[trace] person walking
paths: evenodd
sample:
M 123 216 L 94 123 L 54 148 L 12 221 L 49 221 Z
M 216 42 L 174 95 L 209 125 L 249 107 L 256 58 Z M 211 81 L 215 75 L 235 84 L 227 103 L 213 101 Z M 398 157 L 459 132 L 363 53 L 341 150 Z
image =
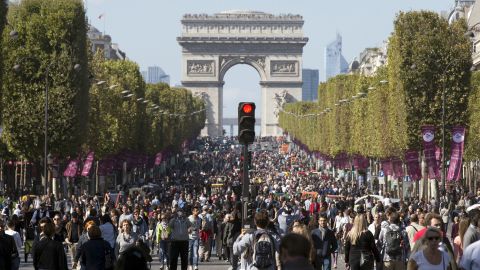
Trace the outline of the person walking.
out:
M 380 262 L 380 254 L 375 244 L 375 240 L 373 235 L 367 228 L 367 222 L 364 214 L 357 214 L 354 220 L 352 227 L 345 238 L 345 260 L 346 266 L 353 270 L 372 270 L 374 266 L 374 261 Z
M 7 223 L 7 230 L 5 230 L 5 234 L 9 235 L 9 236 L 13 237 L 14 240 L 16 245 L 16 251 L 17 251 L 12 258 L 12 264 L 11 269 L 14 270 L 18 270 L 20 266 L 20 260 L 19 253 L 18 253 L 22 246 L 22 241 L 20 235 L 16 230 L 15 232 L 15 223 L 11 218 Z
M 201 228 L 199 234 L 199 240 L 200 238 L 199 247 L 199 254 L 200 262 L 204 261 L 208 262 L 210 258 L 211 244 L 213 236 L 213 228 L 214 223 L 212 217 L 208 212 L 208 206 L 204 204 L 202 213 L 199 216 L 201 220 Z
M 459 231 L 458 235 L 454 238 L 453 242 L 454 256 L 457 263 L 458 264 L 459 264 L 463 255 L 463 249 L 462 240 L 465 233 L 468 228 L 470 222 L 468 217 L 463 217 L 460 219 L 459 226 Z
M 80 258 L 80 262 L 83 268 L 90 270 L 109 270 L 113 269 L 114 265 L 113 250 L 109 242 L 105 241 L 102 237 L 101 231 L 99 227 L 95 225 L 89 227 L 87 234 L 88 234 L 89 240 L 83 245 L 79 248 Z
M 420 245 L 418 249 L 414 251 L 408 263 L 408 270 L 421 270 L 425 269 L 434 270 L 444 270 L 451 269 L 450 264 L 450 257 L 448 253 L 439 248 L 439 244 L 442 240 L 442 233 L 440 229 L 432 226 L 433 227 L 428 227 L 420 240 Z M 468 267 L 463 269 L 469 269 Z
M 410 215 L 410 224 L 405 228 L 408 238 L 411 251 L 412 250 L 414 246 L 414 235 L 419 231 L 425 228 L 425 227 L 419 224 L 419 219 L 418 215 L 414 213 Z
M 147 239 L 148 241 L 148 227 L 147 223 L 141 215 L 139 210 L 135 210 L 133 216 L 132 227 L 132 231 L 137 234 L 138 238 L 142 239 L 145 243 Z
M 61 218 L 60 214 L 55 214 L 53 220 L 55 228 L 54 240 L 63 244 L 65 242 L 66 236 L 66 230 L 62 222 L 62 218 Z
M 129 206 L 125 205 L 122 208 L 122 213 L 119 218 L 118 221 L 118 226 L 119 226 L 118 230 L 121 231 L 122 229 L 123 220 L 127 220 L 131 222 L 133 221 L 133 216 L 130 212 L 130 210 Z
M 165 214 L 161 214 L 159 221 L 156 226 L 155 232 L 156 238 L 156 242 L 158 246 L 158 250 L 160 265 L 161 263 L 160 269 L 163 269 L 166 265 L 168 269 L 168 267 L 170 262 L 169 257 L 169 250 L 168 248 L 169 244 L 169 240 L 171 232 L 171 228 L 168 225 L 167 218 Z
M 463 245 L 463 250 L 466 250 L 467 246 L 479 240 L 480 238 L 480 233 L 478 227 L 478 223 L 480 219 L 480 210 L 478 209 L 472 209 L 469 213 L 470 221 L 470 225 L 464 235 L 462 243 Z
M 331 261 L 332 253 L 336 251 L 338 247 L 336 238 L 334 233 L 328 226 L 328 220 L 326 215 L 320 215 L 319 220 L 319 228 L 312 230 L 311 237 L 315 251 L 315 257 L 314 261 L 315 269 L 320 270 L 331 270 Z
M 113 225 L 110 216 L 107 214 L 105 214 L 100 217 L 101 224 L 100 227 L 102 238 L 109 243 L 112 249 L 116 248 L 115 247 L 115 244 L 118 234 L 116 226 Z
M 55 226 L 50 218 L 46 217 L 39 220 L 40 236 L 38 241 L 34 242 L 33 247 L 33 265 L 35 270 L 43 269 L 56 270 L 67 270 L 67 260 L 64 248 L 61 242 L 53 240 L 55 232 Z
M 177 268 L 178 258 L 179 254 L 181 258 L 181 270 L 187 270 L 188 265 L 189 241 L 189 234 L 192 230 L 192 223 L 185 216 L 181 208 L 177 210 L 176 217 L 170 220 L 169 225 L 171 229 L 171 233 L 170 237 L 171 241 L 170 252 L 170 265 L 169 270 L 176 270 Z
M 77 247 L 78 242 L 83 232 L 83 227 L 81 223 L 79 222 L 78 215 L 75 211 L 71 215 L 71 220 L 67 223 L 65 227 L 66 229 L 66 235 L 65 242 L 67 243 L 70 253 L 73 262 L 76 253 Z
M 0 249 L 0 269 L 12 269 L 12 263 L 14 263 L 13 259 L 16 253 L 18 258 L 18 251 L 16 247 L 15 241 L 13 237 L 5 233 L 5 225 L 4 221 L 0 217 L 0 244 L 1 242 Z
M 254 219 L 256 230 L 248 233 L 244 229 L 234 243 L 233 248 L 233 254 L 237 256 L 241 256 L 240 268 L 249 270 L 262 269 L 274 270 L 280 268 L 279 254 L 280 244 L 280 237 L 267 229 L 270 221 L 266 210 L 261 211 L 256 213 Z M 244 252 L 248 249 L 254 252 Z
M 383 260 L 383 270 L 401 270 L 405 269 L 406 255 L 406 251 L 411 250 L 406 246 L 408 243 L 408 237 L 405 231 L 402 230 L 400 226 L 400 221 L 398 212 L 392 212 L 388 218 L 388 225 L 382 229 L 379 238 L 379 246 L 381 246 L 381 252 Z
M 199 269 L 198 268 L 199 256 L 200 233 L 202 226 L 202 220 L 199 216 L 199 211 L 198 207 L 193 207 L 192 211 L 192 215 L 188 217 L 189 222 L 192 224 L 189 230 L 189 266 L 195 270 Z
M 122 227 L 122 231 L 117 237 L 115 247 L 115 256 L 117 259 L 129 248 L 135 245 L 138 238 L 137 234 L 132 231 L 132 226 L 131 222 L 127 219 L 124 219 L 121 225 Z
M 75 256 L 73 260 L 73 265 L 79 266 L 78 262 L 80 259 L 80 254 L 78 251 L 79 248 L 85 243 L 89 240 L 87 232 L 89 227 L 95 225 L 95 222 L 92 220 L 89 221 L 84 223 L 83 231 L 77 243 L 76 249 Z M 81 270 L 85 270 L 85 269 L 80 267 Z
M 311 246 L 309 240 L 305 236 L 298 234 L 294 233 L 290 233 L 285 235 L 281 241 L 280 248 L 280 258 L 282 265 L 281 269 L 284 270 L 314 270 L 314 269 L 310 262 L 309 258 L 311 251 Z

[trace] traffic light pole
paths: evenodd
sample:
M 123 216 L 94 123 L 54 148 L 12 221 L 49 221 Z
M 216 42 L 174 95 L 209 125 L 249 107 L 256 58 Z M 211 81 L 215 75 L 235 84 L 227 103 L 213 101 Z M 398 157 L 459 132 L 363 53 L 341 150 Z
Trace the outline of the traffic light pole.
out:
M 249 201 L 249 188 L 250 184 L 249 177 L 249 172 L 247 159 L 248 155 L 248 144 L 243 144 L 243 153 L 244 161 L 243 159 L 242 178 L 242 227 L 244 228 L 248 228 L 249 224 L 247 224 L 246 220 L 248 208 L 247 206 Z

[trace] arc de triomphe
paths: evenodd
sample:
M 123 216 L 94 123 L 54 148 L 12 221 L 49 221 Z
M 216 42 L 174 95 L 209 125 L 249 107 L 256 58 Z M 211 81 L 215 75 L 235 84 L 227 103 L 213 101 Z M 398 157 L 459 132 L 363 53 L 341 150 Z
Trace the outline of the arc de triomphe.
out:
M 261 136 L 268 136 L 280 135 L 282 131 L 278 125 L 278 104 L 286 100 L 295 101 L 301 100 L 302 84 L 302 58 L 303 48 L 309 40 L 303 34 L 303 18 L 298 15 L 274 15 L 261 12 L 249 11 L 227 11 L 213 15 L 201 14 L 188 14 L 183 16 L 182 22 L 182 35 L 176 39 L 182 47 L 182 84 L 196 95 L 203 96 L 207 106 L 207 120 L 205 128 L 201 135 L 221 136 L 223 131 L 222 124 L 223 95 L 224 75 L 233 66 L 239 64 L 247 64 L 256 69 L 260 76 L 261 93 L 262 97 L 261 126 Z

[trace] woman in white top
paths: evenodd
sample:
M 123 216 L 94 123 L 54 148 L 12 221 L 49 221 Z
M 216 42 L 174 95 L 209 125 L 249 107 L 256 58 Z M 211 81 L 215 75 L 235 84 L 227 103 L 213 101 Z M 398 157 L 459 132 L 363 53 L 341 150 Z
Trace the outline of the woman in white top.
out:
M 407 270 L 450 270 L 450 258 L 447 252 L 439 249 L 439 244 L 442 239 L 442 233 L 438 228 L 434 227 L 428 227 L 421 240 L 421 244 L 415 253 L 413 253 L 408 263 Z

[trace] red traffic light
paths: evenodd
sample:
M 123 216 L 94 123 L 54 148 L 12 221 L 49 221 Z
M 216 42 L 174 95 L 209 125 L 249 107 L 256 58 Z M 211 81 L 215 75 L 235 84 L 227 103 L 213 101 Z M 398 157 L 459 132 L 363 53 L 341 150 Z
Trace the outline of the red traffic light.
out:
M 242 110 L 243 112 L 248 114 L 252 112 L 253 110 L 253 106 L 250 104 L 244 104 L 242 108 Z

